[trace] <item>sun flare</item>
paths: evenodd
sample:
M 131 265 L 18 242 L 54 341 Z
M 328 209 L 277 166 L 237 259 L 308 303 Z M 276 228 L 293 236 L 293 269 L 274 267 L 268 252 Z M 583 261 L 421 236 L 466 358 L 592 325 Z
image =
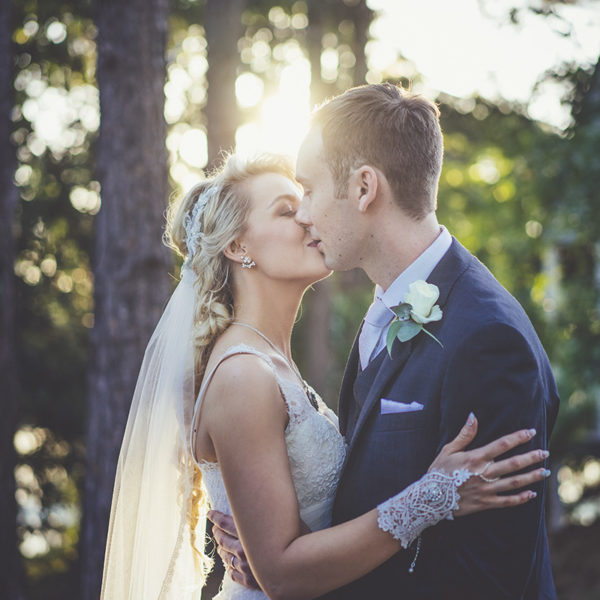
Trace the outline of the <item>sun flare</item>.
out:
M 246 122 L 238 128 L 236 135 L 236 151 L 247 155 L 266 150 L 294 157 L 308 128 L 310 112 L 310 64 L 305 57 L 298 57 L 281 70 L 277 92 L 263 96 L 262 80 L 251 74 L 241 74 L 236 83 L 236 95 L 240 107 L 258 106 L 258 113 L 256 117 Z

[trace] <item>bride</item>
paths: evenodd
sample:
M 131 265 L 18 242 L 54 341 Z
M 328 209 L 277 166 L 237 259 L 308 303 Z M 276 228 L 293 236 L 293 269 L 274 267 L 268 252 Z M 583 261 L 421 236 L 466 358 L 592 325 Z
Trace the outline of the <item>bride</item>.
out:
M 426 528 L 441 520 L 492 508 L 521 504 L 534 497 L 533 491 L 497 494 L 525 487 L 547 475 L 544 469 L 512 474 L 545 458 L 546 453 L 536 450 L 508 460 L 491 461 L 508 450 L 530 440 L 534 432 L 525 430 L 511 434 L 480 449 L 463 451 L 476 434 L 477 422 L 472 415 L 456 439 L 443 449 L 423 478 L 359 518 L 329 529 L 331 508 L 346 449 L 333 414 L 300 375 L 292 357 L 290 339 L 302 295 L 311 284 L 329 275 L 318 249 L 294 218 L 301 197 L 290 166 L 282 158 L 266 155 L 246 162 L 232 155 L 218 174 L 194 187 L 169 213 L 168 242 L 185 257 L 180 281 L 148 345 L 134 395 L 117 469 L 105 560 L 102 599 L 197 599 L 212 562 L 204 551 L 207 507 L 232 515 L 253 572 L 263 591 L 246 589 L 226 574 L 218 599 L 314 598 L 360 577 L 405 548 Z

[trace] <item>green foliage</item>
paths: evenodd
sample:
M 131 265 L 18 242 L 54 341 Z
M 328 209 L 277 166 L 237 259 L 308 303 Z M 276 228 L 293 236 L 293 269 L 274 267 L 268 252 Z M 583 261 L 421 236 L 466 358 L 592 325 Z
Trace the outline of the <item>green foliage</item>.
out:
M 600 62 L 593 71 L 577 69 L 567 75 L 574 85 L 568 100 L 574 107 L 575 123 L 566 136 L 538 157 L 538 167 L 546 175 L 540 179 L 540 194 L 544 199 L 552 216 L 548 241 L 554 251 L 560 274 L 560 288 L 556 301 L 556 316 L 552 324 L 554 336 L 554 359 L 558 369 L 564 409 L 560 419 L 557 440 L 565 453 L 576 450 L 573 442 L 586 443 L 591 435 L 597 441 L 600 437 L 600 373 L 597 367 L 600 362 L 600 194 L 600 160 L 597 150 L 600 146 Z
M 594 366 L 599 358 L 598 282 L 594 283 L 594 274 L 598 267 L 598 203 L 594 202 L 599 176 L 597 153 L 592 150 L 600 142 L 598 131 L 592 126 L 574 130 L 568 138 L 546 131 L 515 112 L 477 100 L 465 116 L 457 111 L 442 110 L 446 141 L 446 159 L 440 187 L 440 218 L 470 250 L 480 258 L 523 305 L 534 323 L 554 366 L 563 402 L 553 448 L 555 459 L 564 456 L 573 440 L 588 435 L 598 389 L 598 373 Z M 578 403 L 570 400 L 577 391 Z M 581 393 L 588 399 L 583 403 Z
M 27 2 L 22 4 L 19 26 L 15 32 L 17 71 L 15 80 L 16 102 L 13 139 L 19 163 L 15 176 L 21 197 L 18 219 L 20 227 L 15 272 L 19 277 L 19 329 L 21 333 L 21 359 L 24 421 L 36 423 L 36 419 L 68 439 L 81 435 L 87 355 L 87 332 L 93 321 L 91 294 L 92 284 L 89 263 L 93 213 L 99 209 L 98 188 L 92 177 L 91 147 L 98 120 L 97 98 L 93 78 L 95 29 L 85 15 L 73 16 L 74 5 Z M 48 108 L 55 108 L 55 123 L 48 123 L 51 113 Z

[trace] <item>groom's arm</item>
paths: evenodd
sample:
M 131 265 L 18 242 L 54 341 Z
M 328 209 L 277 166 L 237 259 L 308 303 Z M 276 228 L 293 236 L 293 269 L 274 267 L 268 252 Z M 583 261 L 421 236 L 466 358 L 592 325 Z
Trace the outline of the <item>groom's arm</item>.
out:
M 522 447 L 519 451 L 547 447 L 545 409 L 547 391 L 536 355 L 523 335 L 512 326 L 502 323 L 492 323 L 484 326 L 465 338 L 453 355 L 442 384 L 440 410 L 440 445 L 438 449 L 451 440 L 470 411 L 474 411 L 479 423 L 478 435 L 470 447 L 478 447 L 509 432 L 522 428 L 536 428 L 537 434 L 529 444 Z M 533 487 L 539 495 L 535 500 L 521 507 L 491 511 L 456 520 L 446 535 L 446 552 L 451 548 L 452 556 L 444 557 L 444 579 L 452 581 L 467 572 L 474 588 L 489 598 L 520 597 L 525 586 L 533 563 L 540 521 L 543 517 L 543 482 Z
M 542 423 L 544 395 L 541 388 L 542 378 L 535 355 L 527 341 L 517 329 L 505 323 L 494 323 L 482 327 L 466 338 L 456 350 L 449 364 L 442 384 L 441 401 L 440 445 L 438 450 L 456 435 L 469 412 L 473 411 L 479 420 L 479 431 L 471 447 L 477 447 L 503 435 L 521 428 L 530 428 Z M 523 451 L 540 446 L 542 432 L 538 430 L 538 436 Z

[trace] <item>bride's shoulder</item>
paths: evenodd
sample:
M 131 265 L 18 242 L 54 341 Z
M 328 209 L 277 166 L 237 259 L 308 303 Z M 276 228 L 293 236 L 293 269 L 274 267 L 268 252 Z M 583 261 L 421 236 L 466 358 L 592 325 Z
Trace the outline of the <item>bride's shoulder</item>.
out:
M 261 355 L 261 353 L 243 344 L 239 344 L 224 351 L 214 360 L 209 360 L 207 371 L 213 363 L 214 372 L 212 377 L 211 386 L 218 382 L 222 385 L 227 386 L 245 385 L 245 382 L 252 381 L 258 384 L 262 382 L 271 381 L 276 383 L 274 374 L 269 364 Z
M 205 392 L 203 403 L 203 413 L 212 420 L 230 419 L 233 413 L 239 418 L 254 416 L 264 417 L 272 415 L 279 420 L 282 416 L 286 416 L 277 379 L 272 367 L 264 355 L 242 345 L 238 345 L 225 351 L 215 363 L 216 367 Z

